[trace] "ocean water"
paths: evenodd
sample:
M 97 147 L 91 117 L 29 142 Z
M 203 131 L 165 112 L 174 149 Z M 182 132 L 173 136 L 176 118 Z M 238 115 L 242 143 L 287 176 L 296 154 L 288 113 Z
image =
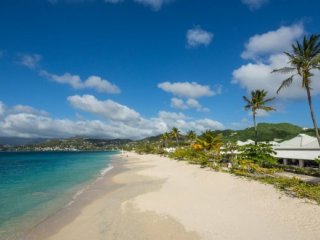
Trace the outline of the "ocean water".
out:
M 19 239 L 23 233 L 48 217 L 48 216 L 67 204 L 80 192 L 82 188 L 107 171 L 110 167 L 110 162 L 112 158 L 117 152 L 111 151 L 109 152 L 14 152 L 10 153 L 4 152 L 0 152 L 0 240 L 9 239 Z

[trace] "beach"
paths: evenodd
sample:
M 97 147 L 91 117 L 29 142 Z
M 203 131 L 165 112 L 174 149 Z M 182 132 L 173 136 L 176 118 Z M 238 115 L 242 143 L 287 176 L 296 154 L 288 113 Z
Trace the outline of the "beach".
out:
M 213 239 L 217 240 L 246 239 L 276 240 L 291 239 L 319 239 L 320 233 L 320 207 L 314 203 L 301 199 L 293 198 L 277 190 L 272 186 L 234 176 L 227 173 L 216 172 L 207 168 L 201 168 L 197 165 L 192 165 L 155 155 L 138 155 L 134 153 L 124 153 L 112 169 L 93 189 L 86 191 L 73 206 L 72 216 L 67 214 L 62 214 L 46 225 L 45 231 L 40 234 L 39 228 L 30 235 L 30 239 L 64 240 L 99 239 L 122 239 L 126 240 L 135 239 Z

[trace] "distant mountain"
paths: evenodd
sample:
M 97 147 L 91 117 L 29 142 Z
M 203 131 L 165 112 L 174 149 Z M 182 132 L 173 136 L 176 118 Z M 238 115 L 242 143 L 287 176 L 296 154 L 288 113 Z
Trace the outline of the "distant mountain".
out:
M 41 143 L 47 141 L 47 139 L 43 138 L 30 138 L 12 137 L 0 137 L 0 145 L 20 146 L 25 145 L 36 144 Z

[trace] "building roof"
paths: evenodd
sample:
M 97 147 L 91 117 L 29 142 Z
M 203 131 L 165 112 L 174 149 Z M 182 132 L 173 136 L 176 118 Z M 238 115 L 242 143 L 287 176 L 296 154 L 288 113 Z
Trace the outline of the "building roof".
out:
M 249 145 L 250 144 L 254 144 L 255 142 L 253 140 L 249 139 L 248 140 L 244 142 L 239 140 L 238 142 L 237 140 L 237 145 L 240 146 Z
M 305 134 L 299 134 L 299 135 L 289 140 L 280 143 L 274 148 L 279 149 L 308 149 L 312 148 L 319 149 L 319 146 L 316 138 Z
M 314 160 L 316 158 L 320 156 L 320 148 L 318 142 L 316 138 L 305 134 L 299 134 L 299 135 L 289 140 L 280 143 L 275 146 L 274 145 L 274 149 L 277 153 L 276 157 L 278 158 L 293 159 L 310 160 Z

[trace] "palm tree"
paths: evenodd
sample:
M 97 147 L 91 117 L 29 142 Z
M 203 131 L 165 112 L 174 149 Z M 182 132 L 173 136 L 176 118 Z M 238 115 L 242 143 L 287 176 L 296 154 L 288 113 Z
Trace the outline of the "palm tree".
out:
M 259 110 L 270 111 L 274 111 L 275 109 L 269 106 L 267 106 L 265 105 L 275 99 L 273 98 L 266 98 L 267 94 L 267 91 L 263 90 L 256 90 L 251 92 L 251 99 L 250 99 L 245 96 L 243 96 L 244 101 L 246 102 L 245 109 L 245 110 L 249 110 L 251 109 L 253 117 L 254 128 L 255 134 L 255 144 L 257 144 L 257 136 L 258 138 L 257 130 L 256 117 L 258 109 Z
M 161 141 L 163 142 L 165 147 L 167 147 L 168 143 L 168 141 L 170 137 L 169 133 L 165 132 L 166 133 L 163 133 L 161 137 Z
M 223 143 L 222 140 L 222 134 L 218 134 L 216 135 L 213 131 L 209 130 L 207 130 L 197 139 L 197 143 L 201 145 L 203 149 L 207 150 L 208 151 L 220 152 L 220 149 Z
M 174 138 L 175 138 L 177 146 L 178 144 L 179 146 L 179 138 L 181 135 L 180 130 L 178 128 L 174 127 L 171 129 L 170 135 Z
M 283 81 L 277 91 L 278 94 L 282 89 L 291 85 L 293 81 L 295 76 L 299 76 L 302 81 L 302 88 L 306 89 L 309 108 L 315 132 L 319 145 L 320 147 L 320 140 L 317 122 L 313 107 L 311 92 L 311 77 L 314 75 L 311 70 L 320 70 L 320 35 L 311 35 L 309 39 L 305 36 L 302 43 L 296 42 L 296 44 L 292 44 L 293 53 L 284 52 L 289 58 L 289 64 L 292 66 L 273 70 L 273 72 L 287 73 L 291 73 L 291 76 Z
M 192 143 L 196 140 L 197 136 L 196 132 L 192 130 L 191 130 L 187 132 L 186 136 L 190 144 L 191 143 Z

